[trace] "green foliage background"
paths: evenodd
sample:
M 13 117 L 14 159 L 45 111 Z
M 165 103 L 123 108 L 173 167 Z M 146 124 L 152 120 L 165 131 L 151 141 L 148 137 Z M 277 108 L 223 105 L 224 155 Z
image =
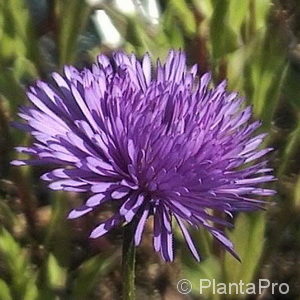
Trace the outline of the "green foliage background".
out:
M 194 263 L 178 234 L 176 263 L 164 265 L 151 249 L 150 224 L 142 245 L 137 252 L 137 299 L 188 299 L 176 292 L 176 281 L 182 278 L 190 279 L 194 287 L 191 296 L 195 299 L 247 299 L 246 295 L 227 296 L 214 294 L 208 289 L 205 295 L 199 296 L 199 278 L 214 279 L 218 282 L 256 282 L 258 278 L 267 278 L 275 282 L 289 282 L 291 291 L 285 296 L 274 295 L 272 299 L 300 299 L 300 175 L 299 171 L 300 121 L 300 21 L 300 3 L 296 0 L 283 1 L 275 0 L 174 0 L 160 1 L 161 13 L 158 24 L 154 24 L 142 13 L 140 4 L 136 4 L 136 12 L 131 14 L 122 13 L 111 1 L 103 1 L 99 4 L 91 5 L 82 0 L 50 0 L 46 1 L 22 0 L 0 0 L 0 277 L 0 300 L 63 299 L 120 299 L 119 292 L 122 281 L 120 277 L 120 261 L 121 229 L 98 241 L 89 241 L 87 237 L 91 228 L 109 213 L 110 207 L 106 208 L 100 216 L 89 216 L 72 222 L 65 219 L 68 211 L 82 201 L 78 194 L 49 192 L 38 177 L 44 172 L 42 168 L 14 168 L 9 165 L 10 160 L 17 156 L 13 149 L 16 145 L 30 143 L 29 137 L 13 129 L 9 123 L 16 119 L 18 107 L 26 103 L 25 88 L 37 78 L 46 79 L 52 71 L 61 71 L 64 64 L 74 64 L 80 67 L 91 64 L 99 52 L 111 53 L 114 49 L 102 40 L 97 31 L 93 17 L 96 10 L 102 9 L 108 14 L 122 38 L 121 48 L 141 55 L 147 50 L 154 59 L 166 56 L 170 48 L 184 49 L 187 53 L 189 63 L 199 63 L 201 73 L 211 69 L 216 83 L 227 78 L 229 89 L 239 91 L 253 107 L 256 118 L 263 120 L 263 130 L 270 133 L 266 144 L 274 146 L 273 163 L 278 180 L 273 187 L 279 192 L 264 212 L 240 214 L 234 220 L 235 228 L 228 233 L 242 259 L 242 264 L 219 249 L 205 232 L 201 231 L 193 233 L 203 257 L 201 264 Z M 132 1 L 144 4 L 148 1 Z

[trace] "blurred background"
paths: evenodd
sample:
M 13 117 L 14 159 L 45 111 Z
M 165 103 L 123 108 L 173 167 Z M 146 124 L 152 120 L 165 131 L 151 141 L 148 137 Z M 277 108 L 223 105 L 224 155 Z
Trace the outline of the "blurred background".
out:
M 300 0 L 118 0 L 112 1 L 78 0 L 0 0 L 0 300 L 65 299 L 98 299 L 109 300 L 120 299 L 121 276 L 120 272 L 122 229 L 117 229 L 111 234 L 97 240 L 89 240 L 88 236 L 92 227 L 106 217 L 111 208 L 106 206 L 100 215 L 90 215 L 71 221 L 66 219 L 69 210 L 82 202 L 87 195 L 49 191 L 39 177 L 46 169 L 25 167 L 21 168 L 10 167 L 9 161 L 20 156 L 13 150 L 16 145 L 31 143 L 29 137 L 11 127 L 10 122 L 16 119 L 19 106 L 27 103 L 24 90 L 38 78 L 46 80 L 52 71 L 61 71 L 64 64 L 73 64 L 80 68 L 91 64 L 99 52 L 110 54 L 113 50 L 121 48 L 141 55 L 147 51 L 155 59 L 159 57 L 164 58 L 170 48 L 186 50 L 189 64 L 197 63 L 200 67 L 199 75 L 211 69 L 216 84 L 227 77 L 230 90 L 237 90 L 254 108 L 255 118 L 264 120 L 262 131 L 270 133 L 266 143 L 273 146 L 272 161 L 278 181 L 273 186 L 278 192 L 266 211 L 239 215 L 234 218 L 235 228 L 228 233 L 242 259 L 242 263 L 215 248 L 210 236 L 201 231 L 193 233 L 203 258 L 201 263 L 196 263 L 188 252 L 180 235 L 176 236 L 176 262 L 171 264 L 164 264 L 153 251 L 151 243 L 151 220 L 148 224 L 142 245 L 137 249 L 137 299 L 151 300 L 210 299 L 216 300 L 231 299 L 300 299 L 300 63 Z M 273 282 L 286 282 L 291 286 L 288 295 L 272 294 L 268 289 L 261 295 L 213 295 L 212 290 L 207 288 L 205 295 L 199 296 L 199 282 L 201 278 L 214 279 L 218 282 L 257 282 L 259 278 L 269 279 Z M 190 280 L 194 286 L 191 294 L 185 296 L 178 293 L 176 289 L 177 281 L 182 278 Z

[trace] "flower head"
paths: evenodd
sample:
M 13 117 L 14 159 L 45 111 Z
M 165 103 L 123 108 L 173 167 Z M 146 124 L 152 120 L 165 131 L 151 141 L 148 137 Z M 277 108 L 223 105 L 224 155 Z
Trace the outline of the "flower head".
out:
M 71 211 L 69 218 L 76 218 L 92 211 L 108 201 L 115 204 L 115 214 L 92 231 L 91 238 L 98 238 L 116 226 L 134 222 L 136 227 L 134 237 L 135 245 L 140 244 L 146 220 L 152 215 L 154 220 L 153 237 L 154 248 L 167 261 L 173 261 L 173 225 L 177 223 L 194 257 L 200 259 L 188 230 L 187 226 L 204 227 L 229 251 L 235 256 L 233 245 L 220 228 L 231 225 L 222 217 L 217 217 L 216 211 L 232 216 L 232 212 L 260 209 L 263 202 L 254 197 L 273 195 L 273 190 L 264 189 L 258 186 L 275 178 L 266 174 L 273 170 L 266 167 L 267 160 L 256 162 L 272 149 L 258 149 L 266 135 L 253 135 L 261 122 L 251 122 L 251 107 L 242 108 L 243 100 L 237 94 L 226 91 L 226 81 L 212 88 L 210 73 L 197 78 L 197 67 L 187 68 L 184 52 L 171 51 L 163 65 L 158 61 L 153 73 L 149 56 L 145 55 L 140 62 L 134 55 L 116 52 L 110 60 L 101 54 L 92 68 L 80 71 L 73 67 L 65 67 L 63 77 L 57 73 L 52 74 L 53 82 L 49 84 L 39 81 L 28 90 L 28 97 L 32 103 L 31 107 L 22 108 L 20 115 L 26 122 L 17 126 L 27 131 L 36 139 L 29 148 L 19 147 L 19 151 L 32 155 L 35 159 L 24 161 L 13 161 L 15 165 L 48 163 L 58 167 L 41 177 L 50 182 L 49 187 L 55 190 L 60 190 L 92 193 L 83 206 Z

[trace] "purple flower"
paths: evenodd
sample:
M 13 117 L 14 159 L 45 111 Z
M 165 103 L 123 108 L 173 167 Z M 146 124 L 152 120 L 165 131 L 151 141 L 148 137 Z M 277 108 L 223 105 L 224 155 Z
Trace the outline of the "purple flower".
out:
M 188 69 L 184 52 L 170 51 L 165 64 L 158 62 L 153 72 L 149 56 L 145 55 L 140 63 L 135 56 L 120 52 L 114 53 L 111 61 L 101 54 L 91 69 L 78 70 L 73 67 L 65 67 L 63 77 L 57 73 L 52 74 L 53 82 L 49 84 L 39 81 L 28 90 L 28 97 L 33 105 L 22 109 L 20 115 L 26 122 L 17 126 L 27 131 L 36 139 L 31 148 L 18 147 L 18 151 L 35 156 L 34 160 L 14 161 L 15 165 L 31 164 L 36 165 L 48 163 L 58 167 L 41 177 L 50 182 L 49 187 L 54 190 L 59 190 L 91 193 L 85 204 L 69 213 L 69 218 L 76 218 L 92 211 L 107 202 L 114 203 L 116 209 L 114 215 L 92 231 L 90 237 L 97 238 L 105 234 L 114 227 L 132 222 L 136 225 L 134 237 L 135 245 L 140 244 L 146 220 L 152 215 L 154 219 L 153 240 L 154 248 L 167 261 L 173 261 L 173 225 L 177 223 L 194 257 L 201 260 L 186 226 L 204 227 L 230 252 L 236 257 L 232 244 L 221 229 L 231 225 L 224 217 L 216 217 L 224 213 L 230 216 L 237 211 L 249 211 L 259 209 L 264 202 L 255 197 L 272 195 L 274 191 L 261 188 L 260 184 L 274 180 L 273 175 L 265 175 L 273 170 L 266 167 L 267 160 L 256 162 L 272 149 L 258 149 L 266 134 L 253 135 L 261 122 L 251 122 L 251 107 L 242 108 L 243 100 L 235 93 L 226 91 L 226 81 L 212 88 L 210 73 L 197 77 L 197 66 Z

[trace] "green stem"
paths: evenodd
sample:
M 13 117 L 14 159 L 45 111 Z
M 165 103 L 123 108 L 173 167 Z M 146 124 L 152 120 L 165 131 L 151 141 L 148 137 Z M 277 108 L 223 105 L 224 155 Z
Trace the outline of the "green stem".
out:
M 123 288 L 123 300 L 135 300 L 135 282 L 134 284 L 135 278 L 135 254 L 134 235 L 134 224 L 129 224 L 124 228 L 123 243 L 123 247 L 122 266 Z
M 297 126 L 293 132 L 291 133 L 288 144 L 287 144 L 280 167 L 278 171 L 278 176 L 279 178 L 286 173 L 291 163 L 291 161 L 297 150 L 299 146 L 300 140 L 300 118 L 299 116 Z

